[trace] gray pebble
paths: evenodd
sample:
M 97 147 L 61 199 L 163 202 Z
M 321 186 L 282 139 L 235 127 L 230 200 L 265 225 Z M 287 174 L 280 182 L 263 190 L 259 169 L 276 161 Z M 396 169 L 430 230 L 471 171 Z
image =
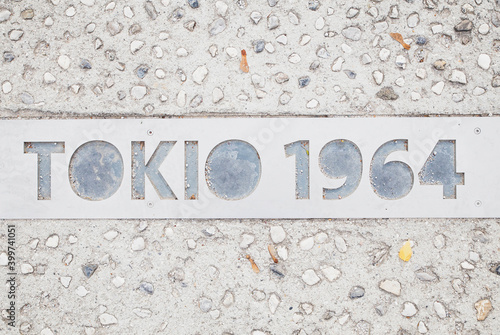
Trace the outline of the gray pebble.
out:
M 496 263 L 498 264 L 490 264 L 490 270 L 491 272 L 500 276 L 500 263 Z
M 271 274 L 272 274 L 280 279 L 284 277 L 285 276 L 284 271 L 282 268 L 283 267 L 278 264 L 271 264 L 270 267 Z
M 355 79 L 357 74 L 354 71 L 350 70 L 344 70 L 344 72 L 350 80 L 351 79 Z
M 14 54 L 13 53 L 9 51 L 5 51 L 3 54 L 4 61 L 7 62 L 12 62 L 15 58 Z
M 149 67 L 145 65 L 140 65 L 136 70 L 136 74 L 138 78 L 143 79 L 147 74 L 149 70 Z
M 154 5 L 151 1 L 146 1 L 144 5 L 146 12 L 151 19 L 154 20 L 157 18 L 158 14 Z
M 176 22 L 180 20 L 181 20 L 185 13 L 183 9 L 181 8 L 177 8 L 171 13 L 170 17 L 170 19 L 172 22 Z
M 354 286 L 351 290 L 349 294 L 350 299 L 355 299 L 360 298 L 364 296 L 365 292 L 364 288 L 360 286 Z
M 134 35 L 140 33 L 142 30 L 141 26 L 137 23 L 135 23 L 131 25 L 128 31 L 129 33 L 129 35 Z
M 139 290 L 148 294 L 152 295 L 154 292 L 154 288 L 152 284 L 148 282 L 142 282 L 139 287 Z
M 352 27 L 348 27 L 342 30 L 342 34 L 345 38 L 350 39 L 356 41 L 360 40 L 361 36 L 361 31 L 358 27 L 350 26 Z
M 376 95 L 377 97 L 383 100 L 395 100 L 399 98 L 399 96 L 397 95 L 392 87 L 383 87 Z
M 210 35 L 216 35 L 220 33 L 226 29 L 226 24 L 224 19 L 222 18 L 218 18 L 220 19 L 217 19 L 213 22 L 212 23 L 209 28 Z
M 265 47 L 265 41 L 261 39 L 259 40 L 257 40 L 252 43 L 254 47 L 254 51 L 257 53 L 259 53 L 263 51 Z
M 419 45 L 425 45 L 427 43 L 427 39 L 423 36 L 418 36 L 416 39 L 416 43 Z
M 25 104 L 33 104 L 34 102 L 34 97 L 30 94 L 26 92 L 24 92 L 20 94 L 21 101 Z
M 126 93 L 123 91 L 118 91 L 117 94 L 117 96 L 119 100 L 123 100 L 126 96 Z
M 80 63 L 80 68 L 86 70 L 88 70 L 92 68 L 91 63 L 87 60 L 86 59 L 82 59 Z
M 206 298 L 201 298 L 199 304 L 200 310 L 205 313 L 206 313 L 211 310 L 213 304 L 211 299 Z
M 320 6 L 320 2 L 317 0 L 312 0 L 308 1 L 308 8 L 313 11 L 319 10 L 318 9 Z
M 309 69 L 312 71 L 313 71 L 319 68 L 320 64 L 321 63 L 317 60 L 313 61 L 310 65 Z
M 82 266 L 82 271 L 84 275 L 88 278 L 90 278 L 94 273 L 98 267 L 98 265 L 96 264 L 87 264 Z
M 191 108 L 195 108 L 199 106 L 203 101 L 203 97 L 201 95 L 197 95 L 191 100 L 190 105 Z
M 455 31 L 471 31 L 473 27 L 473 25 L 472 21 L 466 19 L 462 21 L 454 27 Z
M 187 0 L 188 3 L 190 7 L 194 9 L 199 8 L 199 4 L 198 0 Z
M 268 0 L 268 3 L 270 7 L 272 7 L 276 6 L 276 5 L 278 2 L 278 0 Z
M 299 88 L 302 88 L 308 86 L 311 80 L 309 76 L 303 76 L 298 79 Z

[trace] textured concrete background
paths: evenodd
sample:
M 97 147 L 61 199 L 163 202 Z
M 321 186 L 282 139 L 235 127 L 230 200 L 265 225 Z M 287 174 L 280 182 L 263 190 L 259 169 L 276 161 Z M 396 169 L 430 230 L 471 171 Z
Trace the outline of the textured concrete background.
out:
M 114 116 L 227 115 L 358 115 L 499 114 L 500 3 L 492 0 L 458 1 L 266 1 L 142 1 L 50 0 L 44 1 L 1 1 L 0 115 L 5 118 Z M 499 274 L 494 270 L 500 260 L 498 220 L 308 220 L 88 221 L 14 221 L 18 231 L 18 327 L 14 331 L 1 322 L 0 332 L 31 334 L 376 334 L 498 334 Z M 0 276 L 6 277 L 6 225 L 13 222 L 1 221 Z M 478 321 L 474 303 L 488 298 L 494 307 L 484 321 Z M 412 240 L 414 255 L 407 264 L 398 258 L 398 251 L 407 239 Z M 247 52 L 249 74 L 240 71 L 241 49 Z M 267 249 L 270 243 L 277 248 L 279 263 L 274 265 Z M 410 48 L 406 49 L 388 34 L 400 33 Z M 250 254 L 261 271 L 256 273 L 245 256 Z M 6 303 L 7 287 L 0 300 Z

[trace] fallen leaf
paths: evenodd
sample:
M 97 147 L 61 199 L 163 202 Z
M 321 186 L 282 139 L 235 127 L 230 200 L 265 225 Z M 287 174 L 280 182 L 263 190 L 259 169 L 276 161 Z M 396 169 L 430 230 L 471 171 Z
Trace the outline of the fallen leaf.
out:
M 250 256 L 251 255 L 246 255 L 246 257 L 250 262 L 252 266 L 252 268 L 255 273 L 259 273 L 260 271 L 258 267 L 254 261 Z
M 398 33 L 390 33 L 390 36 L 395 40 L 399 42 L 404 48 L 408 50 L 410 49 L 410 45 L 406 44 L 403 39 L 402 35 Z
M 276 251 L 273 245 L 268 245 L 268 250 L 274 262 L 274 263 L 278 263 L 278 259 L 277 256 Z
M 412 256 L 412 251 L 410 243 L 410 241 L 408 240 L 399 251 L 399 258 L 406 262 L 410 260 Z

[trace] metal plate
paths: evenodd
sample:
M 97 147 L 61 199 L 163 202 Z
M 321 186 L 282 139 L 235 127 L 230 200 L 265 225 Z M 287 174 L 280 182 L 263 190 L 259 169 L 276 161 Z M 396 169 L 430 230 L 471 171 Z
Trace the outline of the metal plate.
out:
M 451 117 L 419 118 L 250 118 L 86 120 L 16 120 L 0 121 L 0 219 L 53 218 L 370 218 L 409 217 L 500 217 L 500 132 L 500 118 Z

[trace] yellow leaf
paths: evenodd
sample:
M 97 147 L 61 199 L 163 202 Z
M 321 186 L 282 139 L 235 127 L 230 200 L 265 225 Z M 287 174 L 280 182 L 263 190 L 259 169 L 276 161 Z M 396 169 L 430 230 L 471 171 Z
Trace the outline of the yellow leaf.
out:
M 412 251 L 410 243 L 409 239 L 402 247 L 399 252 L 399 258 L 406 262 L 410 260 L 412 256 Z

